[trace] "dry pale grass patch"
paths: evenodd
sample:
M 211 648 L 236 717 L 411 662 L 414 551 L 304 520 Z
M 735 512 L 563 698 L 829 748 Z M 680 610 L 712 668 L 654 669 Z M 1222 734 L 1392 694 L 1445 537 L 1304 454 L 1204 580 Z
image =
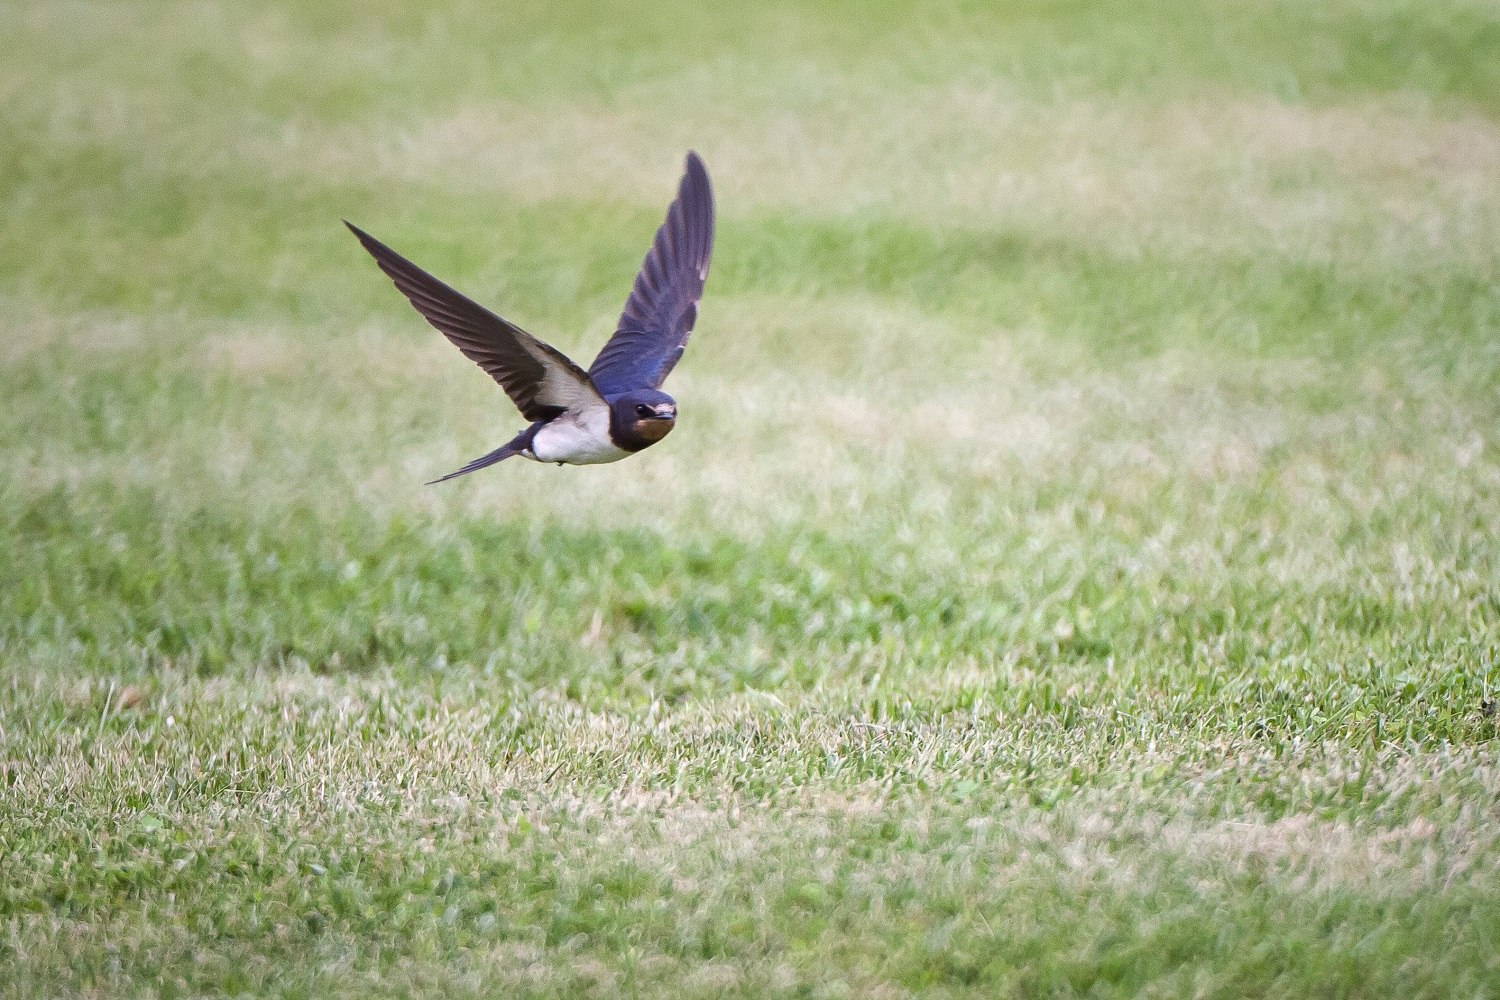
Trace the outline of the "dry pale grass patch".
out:
M 407 123 L 382 120 L 325 131 L 294 124 L 267 146 L 240 150 L 245 162 L 364 182 L 380 176 L 396 183 L 497 194 L 521 203 L 577 197 L 578 192 L 635 203 L 662 186 L 662 151 L 701 145 L 714 168 L 721 201 L 742 213 L 759 209 L 825 216 L 870 210 L 890 216 L 997 226 L 1033 226 L 1130 245 L 1148 242 L 1220 251 L 1258 248 L 1334 261 L 1351 241 L 1383 260 L 1406 256 L 1493 262 L 1492 234 L 1500 225 L 1490 193 L 1500 182 L 1500 130 L 1480 115 L 1436 117 L 1424 106 L 1400 102 L 1317 108 L 1227 94 L 1215 101 L 1198 96 L 1173 102 L 1071 101 L 1060 105 L 1015 93 L 1002 81 L 966 81 L 874 97 L 852 79 L 824 80 L 820 97 L 795 110 L 727 104 L 705 142 L 701 122 L 665 118 L 655 109 L 668 93 L 703 91 L 690 83 L 620 95 L 606 106 L 574 102 L 541 108 L 498 100 Z M 823 122 L 816 131 L 801 124 L 811 114 Z

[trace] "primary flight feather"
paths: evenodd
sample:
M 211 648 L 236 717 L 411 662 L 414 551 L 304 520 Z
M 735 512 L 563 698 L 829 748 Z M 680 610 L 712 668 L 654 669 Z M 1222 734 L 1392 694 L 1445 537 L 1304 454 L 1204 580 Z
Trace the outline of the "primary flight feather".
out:
M 695 322 L 712 252 L 714 209 L 708 174 L 700 158 L 690 151 L 678 190 L 637 276 L 615 331 L 586 373 L 561 352 L 471 300 L 351 224 L 345 223 L 417 311 L 501 386 L 530 425 L 503 446 L 434 482 L 442 482 L 516 456 L 560 464 L 594 464 L 616 461 L 663 439 L 676 423 L 676 402 L 659 388 L 684 351 Z

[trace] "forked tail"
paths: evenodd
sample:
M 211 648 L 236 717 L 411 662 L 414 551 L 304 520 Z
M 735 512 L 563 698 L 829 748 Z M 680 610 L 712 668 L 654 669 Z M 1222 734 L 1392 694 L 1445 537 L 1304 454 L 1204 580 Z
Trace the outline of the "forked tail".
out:
M 435 480 L 426 483 L 426 485 L 434 485 L 470 473 L 497 463 L 518 454 L 524 449 L 525 445 L 518 445 L 516 440 L 511 442 L 481 457 L 475 459 L 459 469 Z

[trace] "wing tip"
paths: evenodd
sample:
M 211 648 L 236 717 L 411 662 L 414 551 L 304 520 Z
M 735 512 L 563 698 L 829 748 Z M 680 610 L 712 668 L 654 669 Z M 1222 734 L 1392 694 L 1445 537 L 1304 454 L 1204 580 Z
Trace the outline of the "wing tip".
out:
M 358 240 L 361 244 L 377 261 L 381 261 L 382 257 L 392 253 L 386 246 L 366 232 L 345 219 L 343 223 Z
M 705 164 L 696 150 L 689 149 L 686 155 L 684 173 L 676 200 L 672 208 L 681 212 L 680 224 L 689 230 L 687 252 L 691 264 L 700 281 L 706 280 L 712 248 L 715 208 L 712 187 Z
M 706 191 L 710 189 L 709 178 L 705 163 L 696 151 L 690 149 L 686 155 L 684 165 L 684 187 L 690 179 L 694 184 L 701 185 Z

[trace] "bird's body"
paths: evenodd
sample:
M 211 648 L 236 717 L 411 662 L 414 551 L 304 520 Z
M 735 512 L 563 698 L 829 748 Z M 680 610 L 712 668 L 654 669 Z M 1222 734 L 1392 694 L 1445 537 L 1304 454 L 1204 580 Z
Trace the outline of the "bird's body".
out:
M 685 349 L 706 279 L 713 240 L 713 202 L 706 171 L 697 155 L 689 152 L 679 189 L 637 277 L 616 330 L 586 373 L 562 353 L 472 301 L 352 225 L 346 224 L 416 309 L 468 357 L 492 375 L 531 424 L 503 446 L 434 482 L 454 478 L 517 455 L 545 463 L 588 465 L 618 461 L 663 439 L 676 423 L 676 402 L 658 389 Z
M 520 454 L 540 462 L 581 465 L 610 463 L 624 458 L 632 453 L 615 442 L 610 432 L 609 412 L 592 409 L 584 412 L 570 412 L 541 425 L 532 437 L 529 447 Z

